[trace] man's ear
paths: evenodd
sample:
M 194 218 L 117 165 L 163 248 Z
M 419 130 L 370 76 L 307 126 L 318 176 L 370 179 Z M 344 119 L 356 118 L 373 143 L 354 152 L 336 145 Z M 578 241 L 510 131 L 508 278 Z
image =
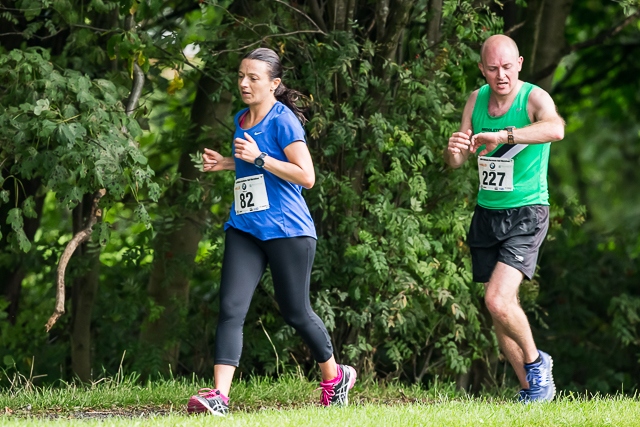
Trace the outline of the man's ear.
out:
M 479 62 L 478 64 L 478 68 L 479 68 L 482 74 L 482 75 L 486 77 L 484 71 L 483 65 L 482 62 Z

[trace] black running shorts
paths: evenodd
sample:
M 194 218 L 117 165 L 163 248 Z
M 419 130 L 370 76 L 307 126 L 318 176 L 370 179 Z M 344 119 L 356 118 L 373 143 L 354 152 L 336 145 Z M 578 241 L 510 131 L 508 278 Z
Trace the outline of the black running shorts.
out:
M 476 206 L 467 239 L 468 244 L 471 250 L 474 281 L 485 283 L 489 281 L 497 262 L 501 262 L 521 271 L 526 278 L 531 279 L 535 271 L 539 249 L 547 233 L 549 224 L 549 207 L 542 205 L 531 205 L 518 208 L 495 210 Z

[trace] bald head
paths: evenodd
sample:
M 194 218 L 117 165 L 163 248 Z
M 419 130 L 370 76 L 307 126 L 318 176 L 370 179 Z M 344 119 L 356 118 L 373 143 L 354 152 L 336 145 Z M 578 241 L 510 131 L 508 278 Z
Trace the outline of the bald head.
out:
M 486 55 L 488 51 L 495 52 L 495 51 L 509 53 L 513 54 L 516 58 L 520 56 L 518 47 L 514 40 L 509 37 L 505 35 L 493 35 L 486 40 L 483 44 L 481 48 L 481 59 L 483 63 L 485 63 Z
M 510 38 L 504 35 L 495 35 L 488 38 L 482 46 L 481 53 L 481 61 L 478 66 L 488 83 L 494 95 L 500 97 L 512 95 L 514 90 L 518 88 L 519 76 L 522 67 L 523 59 L 519 54 L 518 48 L 515 42 Z

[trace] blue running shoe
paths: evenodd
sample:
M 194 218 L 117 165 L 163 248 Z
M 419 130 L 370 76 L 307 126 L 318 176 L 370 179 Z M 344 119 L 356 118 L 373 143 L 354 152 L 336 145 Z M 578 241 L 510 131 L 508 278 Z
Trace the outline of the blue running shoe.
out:
M 528 394 L 529 389 L 521 389 L 518 393 L 518 402 L 522 403 L 526 403 L 529 401 Z
M 554 399 L 556 390 L 552 374 L 553 359 L 547 353 L 539 351 L 541 361 L 533 364 L 525 364 L 526 378 L 529 383 L 529 389 L 521 390 L 518 400 L 525 403 L 537 401 L 551 401 Z

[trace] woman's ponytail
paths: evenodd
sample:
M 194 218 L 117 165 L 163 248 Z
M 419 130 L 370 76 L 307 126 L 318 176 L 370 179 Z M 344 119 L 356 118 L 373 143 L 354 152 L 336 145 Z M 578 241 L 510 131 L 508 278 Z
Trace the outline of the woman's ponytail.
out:
M 291 109 L 292 111 L 300 121 L 303 125 L 307 120 L 304 114 L 305 109 L 298 106 L 297 102 L 300 98 L 305 96 L 297 90 L 287 88 L 281 81 L 279 86 L 275 90 L 274 94 L 277 100 L 281 102 Z

